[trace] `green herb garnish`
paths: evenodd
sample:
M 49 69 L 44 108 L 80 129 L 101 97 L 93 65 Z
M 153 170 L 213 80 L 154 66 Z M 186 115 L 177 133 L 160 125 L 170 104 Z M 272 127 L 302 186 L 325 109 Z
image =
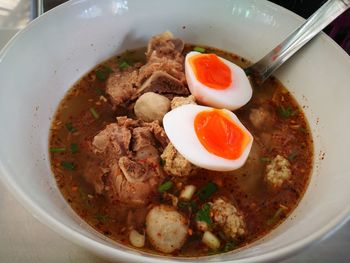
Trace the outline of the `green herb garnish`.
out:
M 124 70 L 130 66 L 130 64 L 125 60 L 123 60 L 123 61 L 119 63 L 119 68 L 122 70 Z
M 107 79 L 108 75 L 109 74 L 101 70 L 97 70 L 96 72 L 96 76 L 98 80 L 103 81 L 105 81 Z
M 104 222 L 108 220 L 109 220 L 109 216 L 104 214 L 99 214 L 99 213 L 95 215 L 95 218 L 99 221 Z
M 226 242 L 228 242 L 227 236 L 225 235 L 223 231 L 219 231 L 218 233 L 218 237 Z
M 183 209 L 190 208 L 193 210 L 191 211 L 197 210 L 197 206 L 196 202 L 192 200 L 190 201 L 186 201 L 180 200 L 177 204 L 178 208 Z
M 288 106 L 289 107 L 280 106 L 278 109 L 278 113 L 281 117 L 286 118 L 292 117 L 293 116 L 298 113 L 298 109 L 294 110 L 290 107 Z
M 77 131 L 75 127 L 73 127 L 72 123 L 66 123 L 66 125 L 65 125 L 68 131 L 72 133 Z
M 271 158 L 267 157 L 262 157 L 261 156 L 260 161 L 266 163 L 270 163 L 271 162 Z
M 208 203 L 204 205 L 203 206 L 196 214 L 196 221 L 200 221 L 205 222 L 209 225 L 211 225 L 212 221 L 210 217 L 210 206 Z
M 168 181 L 162 184 L 158 187 L 158 192 L 162 193 L 167 191 L 168 190 L 172 188 L 173 184 L 173 182 L 172 181 Z
M 196 195 L 198 196 L 201 201 L 203 201 L 210 197 L 215 191 L 216 193 L 217 188 L 216 184 L 212 183 L 214 182 L 210 182 L 204 186 L 198 191 Z
M 101 81 L 105 81 L 108 78 L 109 74 L 113 72 L 113 71 L 109 66 L 105 65 L 103 65 L 100 69 L 96 70 L 96 75 L 97 79 Z
M 65 161 L 62 161 L 61 164 L 62 167 L 67 170 L 75 170 L 75 166 L 74 163 Z
M 282 207 L 281 209 L 280 207 L 273 216 L 274 217 L 272 217 L 267 221 L 267 225 L 271 225 L 277 222 L 277 221 L 280 217 L 283 211 Z
M 293 161 L 297 156 L 297 152 L 292 152 L 292 153 L 288 155 L 287 159 L 290 161 Z
M 165 166 L 166 163 L 164 159 L 160 159 L 160 164 L 161 166 Z
M 207 50 L 206 49 L 201 47 L 196 46 L 196 47 L 193 48 L 193 50 L 198 52 L 203 53 Z
M 211 256 L 209 255 L 215 255 L 221 252 L 217 249 L 209 249 L 207 253 L 207 255 Z
M 94 89 L 97 94 L 99 95 L 103 95 L 103 92 L 100 88 L 96 87 Z
M 50 148 L 50 152 L 55 153 L 61 153 L 66 151 L 66 148 L 64 147 L 60 147 L 62 148 Z
M 307 133 L 307 129 L 301 126 L 300 126 L 298 130 L 303 133 Z
M 78 187 L 78 191 L 81 198 L 82 199 L 86 201 L 87 199 L 87 193 L 80 187 Z
M 233 250 L 235 248 L 236 244 L 234 241 L 228 241 L 223 248 L 223 252 L 227 252 Z
M 107 65 L 103 65 L 102 68 L 105 72 L 110 73 L 114 72 L 113 71 L 111 67 Z
M 73 153 L 77 153 L 78 151 L 78 144 L 74 143 L 73 142 L 70 146 L 71 152 Z
M 89 109 L 94 118 L 97 119 L 99 118 L 99 115 L 96 110 L 92 107 Z

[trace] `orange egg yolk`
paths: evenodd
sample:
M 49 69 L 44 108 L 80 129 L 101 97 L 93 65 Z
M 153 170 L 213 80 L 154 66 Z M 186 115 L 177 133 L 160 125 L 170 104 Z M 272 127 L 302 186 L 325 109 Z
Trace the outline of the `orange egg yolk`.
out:
M 209 111 L 203 111 L 197 114 L 194 121 L 194 126 L 196 134 L 199 140 L 206 150 L 211 153 L 223 158 L 233 160 L 239 158 L 243 152 L 250 140 L 249 135 L 239 126 L 232 120 L 229 115 L 221 110 L 214 109 Z
M 217 55 L 213 54 L 199 54 L 193 56 L 189 58 L 189 63 L 193 70 L 198 81 L 212 89 L 221 90 L 228 88 L 232 82 L 232 76 L 230 68 L 221 60 L 219 59 Z

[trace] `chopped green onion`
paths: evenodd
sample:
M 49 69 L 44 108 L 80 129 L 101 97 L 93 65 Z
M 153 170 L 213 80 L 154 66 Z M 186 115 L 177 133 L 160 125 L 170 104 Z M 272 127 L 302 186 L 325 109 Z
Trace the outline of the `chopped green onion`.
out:
M 103 81 L 105 81 L 107 79 L 108 75 L 107 73 L 101 70 L 97 70 L 96 72 L 96 76 L 98 80 Z
M 287 107 L 281 106 L 278 108 L 278 112 L 280 116 L 284 118 L 288 118 L 293 116 L 298 113 L 298 109 L 294 110 L 290 107 Z
M 197 186 L 191 185 L 186 185 L 182 190 L 180 193 L 179 198 L 183 200 L 187 200 L 187 201 L 191 200 L 197 188 L 195 187 Z
M 207 202 L 197 213 L 196 216 L 196 221 L 200 221 L 205 222 L 209 225 L 211 225 L 212 221 L 210 217 L 210 206 Z
M 221 252 L 217 249 L 213 249 L 209 248 L 207 254 L 209 256 L 215 255 Z
M 78 151 L 78 144 L 74 143 L 73 142 L 70 146 L 71 152 L 73 153 L 77 153 Z
M 113 71 L 112 68 L 107 65 L 103 65 L 102 68 L 105 72 L 110 73 L 114 72 Z
M 78 190 L 80 198 L 84 201 L 85 202 L 83 202 L 86 207 L 88 208 L 92 208 L 92 206 L 88 197 L 88 193 L 85 192 L 85 190 L 79 187 L 78 186 Z
M 298 130 L 303 133 L 307 133 L 307 129 L 303 127 L 299 127 L 299 129 Z
M 50 152 L 55 153 L 61 153 L 66 151 L 66 148 L 64 147 L 60 147 L 62 148 L 50 148 Z
M 198 52 L 203 53 L 207 50 L 206 49 L 201 47 L 194 47 L 194 49 L 193 50 Z
M 217 188 L 216 184 L 212 183 L 214 182 L 210 182 L 207 184 L 198 191 L 196 195 L 198 196 L 201 201 L 203 201 L 210 197 L 215 191 L 216 193 Z
M 119 65 L 119 67 L 122 71 L 123 70 L 129 67 L 130 66 L 128 62 L 126 60 L 122 61 Z
M 145 243 L 145 239 L 146 239 L 145 235 L 140 233 L 134 229 L 132 229 L 129 234 L 129 240 L 132 246 L 139 248 L 144 247 Z
M 227 252 L 233 250 L 235 248 L 236 244 L 234 241 L 228 241 L 223 248 L 223 252 Z
M 66 123 L 66 125 L 65 125 L 68 131 L 72 133 L 77 131 L 75 127 L 73 127 L 72 123 Z
M 81 199 L 86 200 L 87 200 L 87 193 L 80 187 L 78 187 L 78 191 L 81 198 Z
M 177 207 L 181 209 L 190 208 L 193 210 L 191 211 L 197 210 L 197 206 L 196 202 L 192 201 L 194 200 L 190 201 L 184 201 L 180 200 L 177 204 Z
M 97 119 L 99 118 L 99 115 L 93 107 L 92 107 L 89 109 L 94 118 Z
M 94 88 L 95 92 L 99 95 L 102 95 L 103 93 L 103 92 L 100 88 L 96 87 Z
M 222 230 L 217 233 L 219 238 L 227 242 L 228 242 L 228 239 L 224 232 Z
M 280 217 L 283 211 L 282 207 L 281 209 L 280 207 L 273 216 L 273 217 L 268 220 L 267 223 L 269 225 L 271 225 L 277 222 L 277 221 Z
M 161 166 L 165 166 L 166 162 L 164 159 L 160 159 L 160 164 Z
M 108 78 L 109 74 L 113 72 L 113 71 L 109 66 L 105 65 L 103 65 L 101 69 L 96 70 L 96 75 L 97 79 L 101 81 L 105 81 Z
M 292 152 L 292 153 L 288 155 L 287 159 L 290 161 L 293 161 L 297 156 L 297 152 Z
M 247 68 L 245 68 L 244 71 L 247 76 L 250 77 L 253 73 L 252 69 L 249 67 Z
M 271 162 L 271 158 L 267 157 L 261 157 L 260 160 L 262 162 L 267 163 Z
M 99 221 L 104 222 L 108 220 L 109 218 L 109 216 L 104 214 L 99 214 L 99 213 L 95 215 L 95 218 Z
M 202 242 L 206 245 L 211 249 L 215 251 L 214 253 L 216 252 L 220 252 L 218 250 L 220 247 L 220 241 L 213 233 L 209 231 L 205 231 L 202 238 Z
M 167 191 L 168 190 L 172 188 L 173 184 L 173 182 L 172 181 L 168 181 L 164 183 L 158 187 L 158 192 L 162 193 Z
M 75 166 L 74 163 L 65 161 L 63 161 L 62 160 L 61 165 L 64 169 L 71 170 L 75 170 Z
M 183 201 L 179 201 L 177 205 L 179 209 L 180 208 L 181 209 L 189 207 L 190 203 L 190 202 Z

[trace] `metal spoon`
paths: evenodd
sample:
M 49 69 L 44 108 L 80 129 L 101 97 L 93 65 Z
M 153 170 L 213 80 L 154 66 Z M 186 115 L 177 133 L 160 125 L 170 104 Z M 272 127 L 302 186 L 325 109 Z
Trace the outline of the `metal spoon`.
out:
M 303 46 L 308 42 L 331 22 L 350 7 L 350 0 L 329 0 L 311 16 L 296 30 L 264 57 L 254 64 L 245 69 L 247 75 L 255 85 L 260 85 L 280 66 Z

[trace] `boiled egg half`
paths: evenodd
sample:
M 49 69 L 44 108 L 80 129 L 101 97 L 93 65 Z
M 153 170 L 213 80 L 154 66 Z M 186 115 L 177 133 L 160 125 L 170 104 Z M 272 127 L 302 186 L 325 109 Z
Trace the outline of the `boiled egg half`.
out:
M 199 103 L 213 107 L 220 108 L 225 108 L 231 110 L 235 110 L 246 104 L 252 98 L 252 88 L 248 79 L 243 69 L 233 63 L 214 54 L 204 54 L 193 51 L 187 54 L 185 60 L 185 68 L 186 78 L 190 91 Z
M 209 107 L 197 105 L 183 105 L 167 113 L 163 119 L 163 123 L 165 131 L 170 141 L 181 155 L 190 162 L 195 165 L 209 170 L 222 171 L 230 171 L 240 168 L 246 161 L 250 151 L 253 142 L 253 138 L 249 131 L 242 124 L 234 113 L 225 109 L 217 109 Z

